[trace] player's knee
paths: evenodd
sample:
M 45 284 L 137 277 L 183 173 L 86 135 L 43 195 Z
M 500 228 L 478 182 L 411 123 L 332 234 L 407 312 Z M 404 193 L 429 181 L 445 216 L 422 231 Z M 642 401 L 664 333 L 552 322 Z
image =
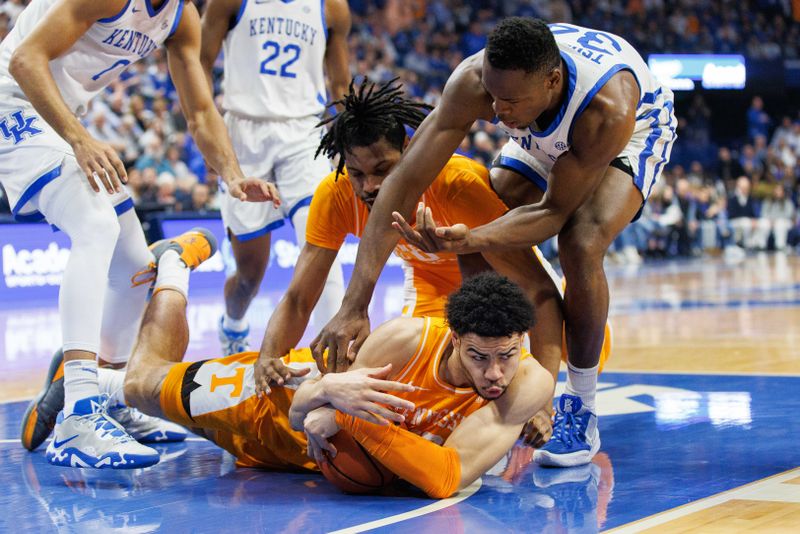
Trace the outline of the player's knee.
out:
M 602 229 L 595 225 L 576 225 L 561 233 L 558 238 L 559 250 L 559 254 L 564 261 L 584 262 L 593 260 L 598 261 L 602 261 L 611 240 Z
M 97 209 L 81 215 L 81 225 L 79 229 L 66 230 L 72 242 L 72 248 L 87 247 L 95 249 L 99 252 L 112 254 L 117 242 L 120 232 L 120 225 L 113 207 L 108 205 L 107 209 Z

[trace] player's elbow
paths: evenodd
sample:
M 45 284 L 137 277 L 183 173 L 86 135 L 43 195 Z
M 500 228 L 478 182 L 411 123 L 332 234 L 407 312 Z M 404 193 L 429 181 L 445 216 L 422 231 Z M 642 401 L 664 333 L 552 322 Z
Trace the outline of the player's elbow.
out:
M 28 48 L 22 45 L 13 51 L 9 61 L 9 72 L 14 79 L 19 83 L 23 82 L 27 77 L 34 59 Z

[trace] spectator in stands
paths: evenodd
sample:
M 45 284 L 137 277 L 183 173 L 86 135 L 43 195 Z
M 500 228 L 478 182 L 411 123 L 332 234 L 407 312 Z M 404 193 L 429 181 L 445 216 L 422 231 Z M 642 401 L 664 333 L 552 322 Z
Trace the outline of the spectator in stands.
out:
M 728 200 L 728 218 L 734 232 L 734 240 L 736 244 L 746 249 L 765 249 L 769 231 L 769 223 L 759 217 L 757 201 L 751 197 L 751 180 L 746 176 L 741 176 L 737 179 L 734 193 Z
M 790 230 L 794 225 L 796 217 L 796 207 L 792 201 L 786 195 L 784 186 L 778 183 L 773 189 L 772 195 L 763 203 L 761 215 L 764 220 L 768 223 L 768 230 L 771 230 L 774 241 L 775 249 L 782 252 L 786 250 L 788 234 Z
M 744 170 L 739 162 L 733 158 L 730 149 L 726 147 L 721 147 L 718 152 L 718 156 L 715 169 L 716 179 L 722 181 L 726 189 L 733 189 L 736 178 L 744 174 Z
M 759 135 L 768 137 L 771 120 L 768 114 L 763 109 L 764 105 L 763 100 L 760 96 L 755 96 L 752 100 L 751 105 L 747 112 L 747 124 L 748 138 L 752 141 Z

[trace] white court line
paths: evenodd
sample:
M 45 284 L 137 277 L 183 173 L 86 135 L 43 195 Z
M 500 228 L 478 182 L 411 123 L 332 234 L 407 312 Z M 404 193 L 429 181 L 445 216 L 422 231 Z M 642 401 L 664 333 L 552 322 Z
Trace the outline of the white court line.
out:
M 618 534 L 631 534 L 640 532 L 712 507 L 717 506 L 733 499 L 754 500 L 767 500 L 781 502 L 795 502 L 799 500 L 794 487 L 790 488 L 786 491 L 776 493 L 776 487 L 789 480 L 796 478 L 800 475 L 800 467 L 720 493 L 637 521 L 603 532 Z
M 347 528 L 329 532 L 328 534 L 354 534 L 359 533 L 400 522 L 406 520 L 432 513 L 459 503 L 467 499 L 479 490 L 483 481 L 479 478 L 469 486 L 454 496 L 449 498 L 443 499 L 415 510 L 395 515 Z

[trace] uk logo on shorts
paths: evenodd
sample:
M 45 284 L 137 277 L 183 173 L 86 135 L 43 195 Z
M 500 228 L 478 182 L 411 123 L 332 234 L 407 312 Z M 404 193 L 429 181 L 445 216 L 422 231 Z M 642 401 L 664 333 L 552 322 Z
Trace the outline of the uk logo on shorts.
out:
M 32 137 L 44 131 L 32 125 L 38 120 L 38 116 L 31 116 L 27 117 L 23 115 L 23 111 L 19 110 L 3 118 L 0 122 L 0 133 L 6 140 L 12 140 L 15 145 L 23 141 L 26 135 Z

